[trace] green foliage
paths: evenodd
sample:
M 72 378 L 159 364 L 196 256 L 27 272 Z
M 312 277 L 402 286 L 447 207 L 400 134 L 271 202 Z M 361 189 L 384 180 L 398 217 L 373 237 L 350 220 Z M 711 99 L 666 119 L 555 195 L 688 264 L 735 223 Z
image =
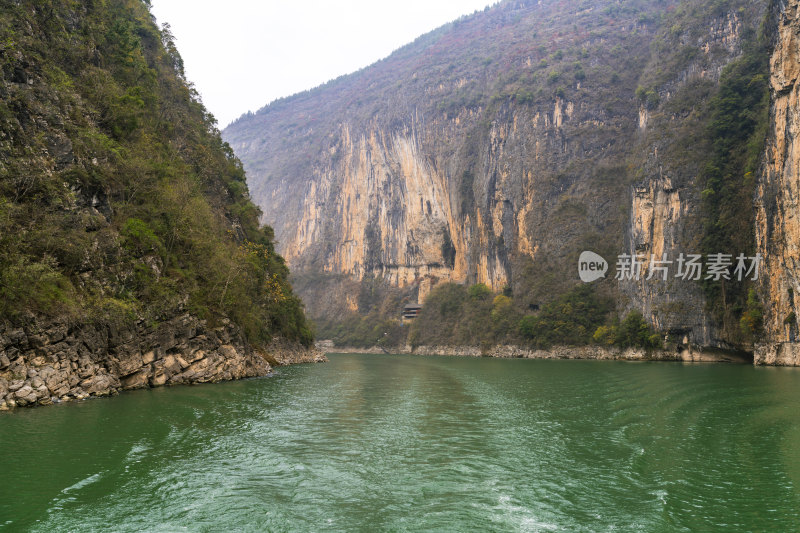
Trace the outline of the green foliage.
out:
M 658 107 L 660 99 L 658 92 L 653 88 L 647 88 L 640 86 L 636 88 L 635 95 L 639 100 L 648 110 L 652 110 Z
M 581 285 L 575 287 L 552 302 L 544 306 L 538 315 L 523 317 L 518 324 L 519 333 L 533 345 L 541 347 L 547 347 L 555 345 L 585 345 L 591 342 L 593 333 L 605 321 L 610 308 L 610 302 L 606 299 L 598 296 L 591 285 Z
M 0 273 L 0 316 L 15 319 L 21 318 L 26 312 L 45 313 L 52 313 L 60 311 L 68 306 L 73 293 L 73 289 L 69 281 L 58 270 L 53 258 L 46 257 L 39 261 L 35 261 L 23 256 L 17 255 L 4 263 Z
M 354 313 L 347 315 L 343 320 L 333 321 L 324 321 L 318 325 L 318 337 L 333 340 L 337 346 L 341 346 L 361 348 L 382 347 L 386 349 L 405 345 L 409 328 L 398 319 L 380 317 L 379 313 L 372 312 L 364 317 Z
M 483 345 L 507 342 L 516 338 L 514 329 L 519 317 L 511 299 L 504 295 L 496 295 L 484 284 L 476 284 L 469 287 L 451 283 L 439 284 L 429 295 L 417 319 L 411 324 L 408 341 L 412 346 L 425 345 Z
M 614 345 L 616 338 L 616 327 L 612 325 L 611 326 L 603 325 L 597 328 L 592 337 L 592 338 L 595 343 L 607 346 L 611 346 Z
M 134 252 L 140 254 L 145 254 L 151 251 L 163 256 L 164 250 L 163 243 L 146 222 L 137 218 L 128 218 L 122 226 L 120 232 L 125 238 L 126 245 Z
M 701 195 L 702 251 L 707 254 L 722 253 L 754 255 L 755 247 L 753 232 L 755 212 L 752 200 L 755 190 L 755 176 L 766 137 L 769 107 L 768 64 L 768 47 L 764 36 L 745 41 L 745 51 L 741 58 L 727 66 L 721 75 L 718 93 L 712 98 L 708 133 L 712 146 L 712 152 L 698 180 Z M 710 309 L 733 337 L 736 331 L 735 325 L 738 320 L 746 341 L 753 338 L 759 326 L 754 315 L 738 315 L 746 306 L 750 310 L 747 284 L 708 280 L 702 283 Z
M 250 202 L 242 166 L 219 133 L 192 86 L 184 79 L 181 61 L 168 30 L 159 32 L 144 2 L 112 0 L 77 9 L 74 1 L 49 1 L 46 10 L 28 0 L 0 8 L 0 43 L 13 42 L 13 58 L 0 49 L 0 202 L 0 319 L 21 322 L 40 315 L 111 322 L 156 321 L 188 310 L 214 320 L 227 316 L 239 324 L 250 342 L 265 343 L 275 334 L 311 344 L 312 336 L 299 300 L 293 295 L 286 266 L 274 250 L 272 229 L 259 227 L 260 210 Z M 14 82 L 21 77 L 34 83 Z
M 612 306 L 609 298 L 599 295 L 592 285 L 575 286 L 545 306 L 535 315 L 523 316 L 509 290 L 496 295 L 484 284 L 475 284 L 469 287 L 452 283 L 443 283 L 436 286 L 428 296 L 419 315 L 409 326 L 375 309 L 364 317 L 352 312 L 342 320 L 325 320 L 319 324 L 320 337 L 332 339 L 339 346 L 367 347 L 376 346 L 394 347 L 409 344 L 413 346 L 427 345 L 440 346 L 452 345 L 487 346 L 506 343 L 525 344 L 545 348 L 555 345 L 586 345 L 593 341 L 608 345 L 651 348 L 659 345 L 661 337 L 646 323 L 640 313 L 632 312 L 620 323 L 618 319 L 609 323 L 608 318 Z M 395 310 L 399 315 L 399 304 Z
M 492 323 L 492 329 L 496 338 L 508 338 L 515 334 L 518 323 L 520 319 L 520 314 L 514 307 L 512 297 L 502 294 L 498 294 L 493 300 L 492 309 L 490 315 Z
M 661 336 L 655 332 L 652 328 L 644 319 L 641 313 L 637 311 L 632 311 L 620 322 L 617 320 L 610 324 L 599 326 L 595 331 L 592 338 L 596 343 L 609 346 L 614 345 L 623 348 L 627 348 L 632 347 L 649 349 L 659 347 L 661 340 Z
M 486 298 L 492 294 L 491 289 L 486 285 L 482 283 L 478 283 L 470 286 L 467 291 L 469 297 L 473 300 L 482 300 Z
M 519 89 L 514 95 L 514 99 L 517 103 L 525 105 L 526 104 L 530 104 L 535 102 L 535 97 L 534 93 L 528 90 L 523 89 Z
M 752 342 L 758 339 L 762 332 L 763 324 L 763 308 L 756 294 L 755 290 L 751 288 L 748 292 L 746 307 L 740 318 L 740 327 L 744 336 L 747 341 Z M 792 324 L 794 321 L 794 312 L 791 312 L 786 318 L 784 324 Z

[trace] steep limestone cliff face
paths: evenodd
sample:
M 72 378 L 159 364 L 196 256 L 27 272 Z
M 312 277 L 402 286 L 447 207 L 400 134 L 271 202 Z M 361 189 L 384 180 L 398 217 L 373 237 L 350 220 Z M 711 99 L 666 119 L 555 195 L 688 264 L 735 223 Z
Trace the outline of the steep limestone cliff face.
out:
M 306 184 L 302 211 L 293 230 L 285 241 L 284 252 L 288 260 L 302 268 L 308 260 L 320 259 L 322 271 L 346 274 L 360 279 L 369 274 L 378 275 L 393 284 L 402 287 L 430 278 L 463 281 L 466 273 L 464 236 L 455 220 L 448 198 L 446 179 L 421 153 L 414 129 L 389 134 L 378 129 L 372 129 L 354 139 L 345 123 L 339 133 L 330 167 L 317 170 L 313 179 Z M 448 232 L 455 248 L 457 261 L 448 267 L 442 252 L 442 234 Z M 321 244 L 326 245 L 315 258 L 312 254 Z M 330 240 L 325 232 L 332 229 L 335 233 Z
M 754 32 L 767 9 L 768 1 L 705 2 L 700 0 L 618 3 L 599 0 L 584 2 L 506 2 L 437 30 L 368 68 L 242 117 L 223 132 L 246 167 L 254 200 L 264 208 L 264 220 L 275 227 L 279 248 L 301 277 L 295 285 L 308 301 L 320 302 L 326 293 L 334 296 L 330 302 L 309 311 L 319 318 L 349 310 L 364 312 L 354 280 L 379 279 L 402 289 L 400 300 L 423 300 L 430 287 L 438 282 L 485 283 L 495 291 L 510 288 L 517 303 L 530 309 L 575 285 L 579 252 L 594 249 L 612 264 L 607 279 L 597 283 L 600 290 L 613 295 L 620 311 L 640 309 L 653 325 L 685 342 L 725 348 L 727 340 L 707 312 L 701 286 L 684 280 L 624 282 L 614 280 L 614 261 L 622 253 L 676 257 L 680 253 L 698 253 L 696 238 L 699 232 L 697 179 L 709 147 L 703 139 L 706 108 L 724 67 L 741 56 L 743 36 Z
M 279 248 L 295 271 L 346 275 L 355 279 L 378 277 L 392 285 L 409 288 L 406 298 L 421 301 L 430 287 L 440 281 L 483 282 L 495 290 L 524 281 L 515 273 L 539 260 L 558 270 L 561 258 L 574 255 L 586 234 L 618 233 L 608 240 L 621 239 L 620 213 L 611 207 L 630 179 L 613 145 L 637 131 L 638 105 L 618 102 L 604 109 L 588 98 L 612 73 L 601 57 L 591 58 L 580 47 L 619 45 L 618 61 L 631 62 L 640 70 L 648 58 L 647 44 L 656 29 L 628 14 L 624 18 L 625 32 L 612 33 L 605 23 L 591 35 L 561 33 L 560 27 L 590 21 L 606 6 L 602 1 L 581 9 L 555 2 L 510 4 L 467 19 L 426 37 L 373 67 L 317 90 L 272 105 L 256 115 L 245 117 L 223 133 L 247 167 L 253 198 L 264 207 L 264 220 L 274 226 Z M 523 44 L 517 49 L 507 49 L 493 41 L 496 31 Z M 586 80 L 577 64 L 578 55 L 596 68 L 596 79 Z M 629 86 L 635 87 L 635 73 L 622 73 Z M 353 299 L 342 293 L 338 299 L 351 309 Z M 482 57 L 464 57 L 466 47 Z M 585 229 L 582 213 L 592 217 Z M 538 41 L 529 38 L 534 31 L 542 34 Z M 593 180 L 607 182 L 593 190 Z
M 630 195 L 630 215 L 623 252 L 641 259 L 641 275 L 639 280 L 622 280 L 619 285 L 626 308 L 639 310 L 657 330 L 670 334 L 676 343 L 725 348 L 733 347 L 717 322 L 709 314 L 706 298 L 699 284 L 676 277 L 678 257 L 682 254 L 701 254 L 702 224 L 699 220 L 701 210 L 699 176 L 712 147 L 701 117 L 706 111 L 708 96 L 717 86 L 723 69 L 743 54 L 742 31 L 754 31 L 743 22 L 741 11 L 731 9 L 720 16 L 714 17 L 702 33 L 673 32 L 655 48 L 654 53 L 642 76 L 642 86 L 652 83 L 658 89 L 658 105 L 641 104 L 639 118 L 639 132 L 632 158 L 638 164 L 640 179 L 633 185 Z M 671 60 L 667 49 L 679 50 L 690 58 L 671 79 L 660 79 L 655 71 Z M 767 11 L 767 2 L 761 2 L 753 13 L 753 20 L 761 20 Z M 648 276 L 652 265 L 668 268 L 666 273 L 656 270 L 653 276 Z M 734 253 L 739 251 L 718 250 L 722 253 Z
M 756 361 L 768 364 L 800 365 L 800 348 L 798 344 L 798 315 L 800 311 L 797 299 L 800 276 L 800 226 L 798 198 L 800 198 L 800 86 L 798 82 L 800 69 L 800 1 L 789 0 L 782 4 L 776 44 L 770 60 L 771 109 L 768 141 L 755 201 L 757 206 L 756 235 L 759 252 L 764 256 L 762 287 L 764 307 L 764 323 L 767 334 L 767 342 L 756 350 Z
M 658 177 L 645 181 L 634 189 L 632 196 L 631 218 L 625 253 L 641 256 L 641 275 L 639 280 L 621 280 L 620 286 L 624 294 L 630 298 L 629 306 L 642 312 L 658 330 L 671 333 L 680 344 L 692 343 L 704 346 L 718 345 L 719 341 L 712 322 L 705 311 L 705 300 L 696 284 L 675 277 L 674 261 L 679 255 L 690 250 L 691 242 L 686 236 L 687 226 L 691 226 L 691 210 L 693 203 L 687 196 L 692 195 L 689 189 L 676 189 L 670 178 Z M 659 261 L 669 269 L 665 275 L 656 269 L 650 277 L 651 261 Z

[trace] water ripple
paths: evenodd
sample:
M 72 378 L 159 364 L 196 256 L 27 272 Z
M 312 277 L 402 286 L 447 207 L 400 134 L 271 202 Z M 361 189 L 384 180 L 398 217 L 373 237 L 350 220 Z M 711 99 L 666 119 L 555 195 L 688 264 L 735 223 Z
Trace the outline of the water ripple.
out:
M 344 355 L 331 357 L 331 363 L 288 368 L 271 378 L 207 386 L 181 387 L 123 394 L 112 400 L 21 411 L 0 417 L 0 465 L 13 484 L 0 487 L 0 529 L 40 531 L 102 530 L 121 531 L 529 531 L 536 532 L 793 530 L 800 521 L 800 416 L 800 371 L 730 366 L 574 361 L 523 361 Z

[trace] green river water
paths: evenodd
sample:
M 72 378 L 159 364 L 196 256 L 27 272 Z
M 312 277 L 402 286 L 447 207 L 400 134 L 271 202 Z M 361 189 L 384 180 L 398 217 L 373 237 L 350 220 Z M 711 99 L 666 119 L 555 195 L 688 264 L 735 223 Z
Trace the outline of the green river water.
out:
M 800 531 L 800 369 L 756 368 L 744 365 L 476 359 L 377 355 L 330 355 L 330 363 L 283 368 L 273 377 L 222 384 L 135 391 L 112 398 L 0 414 L 0 531 L 643 531 Z

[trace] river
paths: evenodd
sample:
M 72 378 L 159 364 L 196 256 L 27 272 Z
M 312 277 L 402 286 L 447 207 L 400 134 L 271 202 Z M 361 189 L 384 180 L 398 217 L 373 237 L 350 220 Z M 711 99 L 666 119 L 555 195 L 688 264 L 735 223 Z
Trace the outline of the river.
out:
M 220 384 L 153 389 L 124 393 L 115 398 L 0 413 L 0 531 L 581 531 L 796 531 L 800 522 L 800 369 L 763 368 L 741 365 L 590 361 L 512 360 L 375 355 L 329 355 L 330 363 L 283 368 L 273 377 Z

